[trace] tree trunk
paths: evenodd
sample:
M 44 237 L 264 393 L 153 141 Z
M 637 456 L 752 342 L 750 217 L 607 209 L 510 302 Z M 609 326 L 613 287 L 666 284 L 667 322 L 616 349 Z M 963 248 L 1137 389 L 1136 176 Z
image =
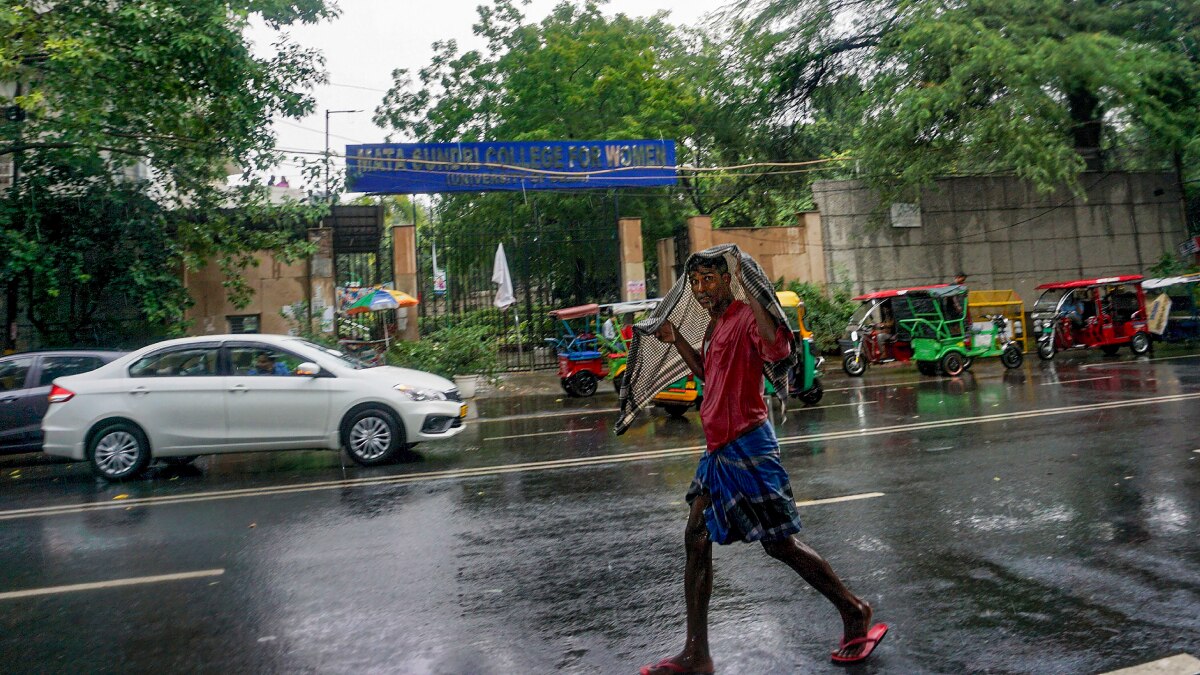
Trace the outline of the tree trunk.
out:
M 1084 159 L 1087 171 L 1102 171 L 1104 167 L 1104 159 L 1101 152 L 1102 116 L 1099 99 L 1092 91 L 1079 89 L 1068 93 L 1069 110 L 1073 124 L 1072 129 L 1075 150 Z

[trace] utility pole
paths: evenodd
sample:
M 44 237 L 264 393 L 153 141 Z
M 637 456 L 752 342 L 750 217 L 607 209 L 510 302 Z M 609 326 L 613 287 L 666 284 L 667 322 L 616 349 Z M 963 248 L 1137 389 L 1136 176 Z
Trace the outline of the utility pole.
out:
M 333 114 L 353 113 L 364 112 L 361 110 L 333 110 L 325 109 L 325 147 L 324 151 L 325 175 L 325 186 L 326 200 L 331 203 L 333 201 L 330 189 L 330 162 L 329 139 L 330 133 L 329 129 L 330 117 Z

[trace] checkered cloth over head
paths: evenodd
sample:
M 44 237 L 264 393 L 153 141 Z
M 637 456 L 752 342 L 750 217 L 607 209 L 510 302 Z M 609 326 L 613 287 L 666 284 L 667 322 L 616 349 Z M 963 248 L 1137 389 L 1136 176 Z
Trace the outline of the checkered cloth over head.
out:
M 688 277 L 679 278 L 648 318 L 635 324 L 620 394 L 621 414 L 613 430 L 619 435 L 627 430 L 641 410 L 648 405 L 657 393 L 691 372 L 674 346 L 663 343 L 653 335 L 668 319 L 676 328 L 676 335 L 688 341 L 699 353 L 702 349 L 702 341 L 711 318 L 707 310 L 698 303 L 691 291 Z M 690 255 L 685 270 L 697 258 L 713 259 L 724 256 L 730 275 L 734 298 L 745 301 L 750 292 L 781 325 L 787 326 L 784 312 L 778 301 L 772 284 L 756 261 L 733 244 L 723 244 Z M 773 384 L 777 397 L 786 401 L 788 374 L 798 359 L 798 350 L 791 333 L 787 332 L 793 346 L 789 356 L 781 361 L 764 364 L 764 374 Z M 739 259 L 745 281 L 744 287 L 736 273 Z

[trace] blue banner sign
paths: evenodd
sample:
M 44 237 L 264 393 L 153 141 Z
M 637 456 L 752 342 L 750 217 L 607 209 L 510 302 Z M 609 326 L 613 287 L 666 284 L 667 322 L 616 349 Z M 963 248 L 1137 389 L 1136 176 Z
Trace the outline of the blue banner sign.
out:
M 674 141 L 622 140 L 618 141 L 559 141 L 350 145 L 346 146 L 347 192 L 400 194 L 476 191 L 509 191 L 664 186 L 676 184 L 676 157 Z

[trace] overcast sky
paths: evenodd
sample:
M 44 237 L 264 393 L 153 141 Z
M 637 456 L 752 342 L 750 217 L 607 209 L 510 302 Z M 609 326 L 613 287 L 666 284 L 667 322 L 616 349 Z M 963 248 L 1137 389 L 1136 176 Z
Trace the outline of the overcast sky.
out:
M 316 88 L 317 112 L 302 120 L 277 120 L 275 124 L 280 149 L 324 151 L 325 110 L 363 110 L 357 113 L 335 114 L 330 117 L 330 149 L 340 154 L 346 144 L 383 142 L 385 132 L 370 121 L 391 81 L 391 70 L 405 67 L 413 73 L 428 64 L 432 51 L 430 46 L 435 40 L 456 39 L 461 51 L 484 46 L 472 33 L 478 0 L 338 0 L 342 16 L 331 22 L 289 29 L 291 36 L 302 45 L 319 49 L 324 52 L 330 84 Z M 696 24 L 703 15 L 723 7 L 730 0 L 613 0 L 604 7 L 604 13 L 646 16 L 663 9 L 670 12 L 669 20 L 675 24 Z M 527 22 L 543 19 L 560 0 L 535 0 L 523 10 Z M 261 45 L 269 45 L 275 33 L 264 28 L 251 29 L 250 37 Z M 288 176 L 292 187 L 299 187 L 299 168 L 293 165 L 279 167 L 278 173 Z

